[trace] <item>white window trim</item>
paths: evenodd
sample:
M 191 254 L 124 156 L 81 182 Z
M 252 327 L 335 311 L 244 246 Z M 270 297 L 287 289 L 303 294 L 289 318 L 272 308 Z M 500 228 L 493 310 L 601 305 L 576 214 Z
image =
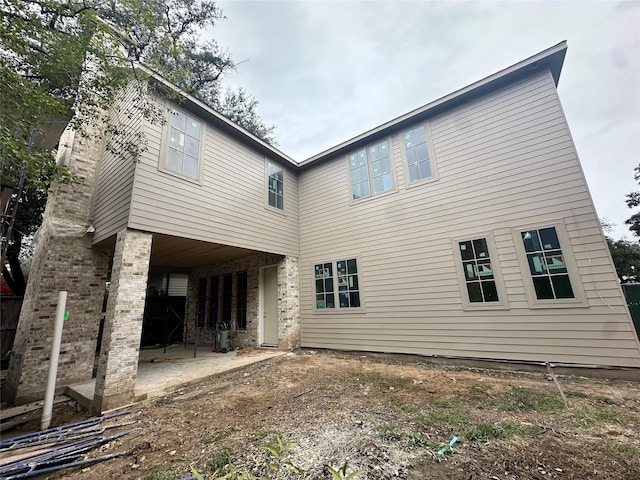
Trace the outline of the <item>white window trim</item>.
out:
M 518 263 L 525 288 L 529 308 L 533 309 L 556 308 L 567 308 L 588 307 L 588 304 L 575 259 L 570 239 L 568 235 L 566 227 L 563 221 L 548 223 L 534 223 L 512 229 L 512 235 L 516 250 Z M 524 246 L 521 235 L 521 232 L 529 230 L 537 230 L 554 227 L 556 231 L 567 269 L 571 285 L 575 298 L 571 299 L 549 299 L 541 300 L 537 298 Z
M 433 142 L 431 130 L 429 122 L 422 122 L 401 130 L 398 134 L 398 140 L 400 147 L 402 159 L 403 172 L 405 177 L 405 188 L 410 189 L 414 187 L 439 180 L 439 175 Z M 430 177 L 423 178 L 412 182 L 410 179 L 410 174 L 408 164 L 408 160 L 405 143 L 404 144 L 403 134 L 408 131 L 416 128 L 422 125 L 425 129 L 425 133 L 432 173 Z
M 326 315 L 361 314 L 366 313 L 364 294 L 364 288 L 362 280 L 362 264 L 360 256 L 355 254 L 343 255 L 338 256 L 334 255 L 329 258 L 321 258 L 311 262 L 309 268 L 311 275 L 312 309 L 312 314 Z M 338 260 L 356 259 L 358 271 L 358 282 L 360 298 L 360 307 L 340 308 L 337 285 L 337 269 L 336 264 Z M 320 309 L 316 307 L 315 274 L 315 265 L 329 262 L 333 264 L 334 278 L 334 298 L 335 308 L 325 309 Z
M 501 270 L 494 237 L 492 233 L 480 233 L 463 237 L 450 239 L 456 264 L 456 270 L 463 307 L 463 310 L 468 310 L 472 311 L 481 310 L 507 310 L 510 308 Z M 486 239 L 488 248 L 499 300 L 496 302 L 470 302 L 465 277 L 462 267 L 463 263 L 462 256 L 460 252 L 459 243 L 462 242 L 475 240 L 482 238 Z
M 162 131 L 162 138 L 161 147 L 158 164 L 158 171 L 198 185 L 202 185 L 202 180 L 204 168 L 204 146 L 206 139 L 207 129 L 207 125 L 205 121 L 193 114 L 182 109 L 178 108 L 173 105 L 166 105 L 166 116 Z M 197 119 L 201 124 L 201 135 L 198 156 L 198 173 L 195 178 L 175 171 L 166 167 L 169 144 L 170 116 L 172 110 L 178 111 L 190 117 Z
M 287 211 L 289 201 L 287 200 L 288 194 L 288 173 L 282 164 L 274 161 L 265 156 L 264 159 L 264 179 L 263 183 L 264 187 L 264 206 L 266 210 L 285 216 Z M 269 204 L 269 170 L 268 172 L 269 161 L 283 170 L 283 209 L 279 209 Z
M 398 192 L 398 186 L 395 161 L 393 153 L 393 144 L 392 137 L 385 137 L 374 142 L 368 143 L 362 147 L 354 150 L 349 151 L 345 157 L 345 161 L 347 173 L 347 178 L 349 186 L 349 196 L 350 204 L 358 204 L 366 201 L 383 197 Z M 389 154 L 390 169 L 393 183 L 393 187 L 386 191 L 378 193 L 373 193 L 373 182 L 372 182 L 370 165 L 368 153 L 368 148 L 373 145 L 381 143 L 386 140 Z M 356 199 L 353 198 L 353 184 L 351 176 L 351 171 L 349 157 L 352 153 L 365 149 L 367 157 L 367 171 L 369 182 L 370 195 Z

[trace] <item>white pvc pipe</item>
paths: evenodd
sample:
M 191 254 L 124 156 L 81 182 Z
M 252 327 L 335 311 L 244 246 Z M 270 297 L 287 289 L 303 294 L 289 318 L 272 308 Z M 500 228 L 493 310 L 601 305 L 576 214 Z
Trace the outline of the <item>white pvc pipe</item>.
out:
M 58 296 L 56 314 L 50 358 L 48 375 L 41 421 L 41 430 L 45 430 L 49 428 L 52 417 L 53 400 L 54 399 L 57 373 L 64 318 L 67 296 L 67 291 L 59 291 Z

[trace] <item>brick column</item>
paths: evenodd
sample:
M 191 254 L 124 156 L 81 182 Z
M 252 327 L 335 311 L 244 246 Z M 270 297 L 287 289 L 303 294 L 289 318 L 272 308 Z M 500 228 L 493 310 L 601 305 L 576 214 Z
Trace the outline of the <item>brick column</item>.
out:
M 152 237 L 150 233 L 127 229 L 118 233 L 116 242 L 103 336 L 92 409 L 96 413 L 131 403 L 134 399 L 134 391 L 137 375 L 139 349 L 141 338 Z
M 99 136 L 100 126 L 95 126 L 96 132 L 81 137 L 68 128 L 61 137 L 58 161 L 66 163 L 79 177 L 79 181 L 71 185 L 55 184 L 49 194 L 42 227 L 38 234 L 28 282 L 15 339 L 3 398 L 17 404 L 41 400 L 45 390 L 55 317 L 57 292 L 62 289 L 68 291 L 66 309 L 70 315 L 64 324 L 57 380 L 58 389 L 67 384 L 91 379 L 109 261 L 109 253 L 92 248 L 91 201 L 105 142 Z
M 279 349 L 284 350 L 290 350 L 299 348 L 300 344 L 300 312 L 299 289 L 299 278 L 298 257 L 286 256 L 278 264 L 278 308 L 279 312 L 278 327 Z

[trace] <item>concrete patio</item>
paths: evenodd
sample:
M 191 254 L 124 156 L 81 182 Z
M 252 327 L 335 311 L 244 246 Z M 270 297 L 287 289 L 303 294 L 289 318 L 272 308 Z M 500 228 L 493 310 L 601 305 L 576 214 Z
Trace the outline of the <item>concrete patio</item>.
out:
M 135 390 L 135 402 L 172 392 L 186 386 L 196 383 L 209 377 L 232 371 L 253 364 L 287 354 L 282 351 L 266 349 L 238 350 L 224 354 L 212 352 L 206 346 L 199 346 L 194 359 L 194 346 L 180 344 L 168 346 L 165 353 L 164 347 L 140 350 L 138 369 Z M 64 393 L 75 400 L 84 408 L 89 409 L 91 405 L 95 388 L 95 379 L 67 386 Z

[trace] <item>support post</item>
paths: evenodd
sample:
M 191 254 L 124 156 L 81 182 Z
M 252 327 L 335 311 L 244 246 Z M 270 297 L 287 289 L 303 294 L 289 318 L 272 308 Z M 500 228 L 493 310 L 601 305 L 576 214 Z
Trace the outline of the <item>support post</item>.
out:
M 49 428 L 52 417 L 52 410 L 55 391 L 60 349 L 67 297 L 67 291 L 59 291 L 58 293 L 56 314 L 54 326 L 53 337 L 49 365 L 48 377 L 46 386 L 43 410 L 41 421 L 41 430 L 45 430 Z
M 135 389 L 147 286 L 148 273 L 152 242 L 152 233 L 126 229 L 118 233 L 114 253 L 113 265 L 100 357 L 98 365 L 92 409 L 96 414 L 131 403 L 135 400 Z

